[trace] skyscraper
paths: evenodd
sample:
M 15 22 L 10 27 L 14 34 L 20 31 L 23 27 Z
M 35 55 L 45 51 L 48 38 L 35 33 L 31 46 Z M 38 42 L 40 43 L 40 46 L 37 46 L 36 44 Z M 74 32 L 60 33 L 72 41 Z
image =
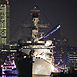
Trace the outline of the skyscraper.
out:
M 0 46 L 2 49 L 4 45 L 9 45 L 10 39 L 10 8 L 9 1 L 7 0 L 1 0 L 0 3 Z

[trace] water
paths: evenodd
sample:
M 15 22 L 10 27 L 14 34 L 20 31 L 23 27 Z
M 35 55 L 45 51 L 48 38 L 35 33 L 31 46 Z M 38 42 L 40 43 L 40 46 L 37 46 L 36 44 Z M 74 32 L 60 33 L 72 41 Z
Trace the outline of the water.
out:
M 19 77 L 17 76 L 10 76 L 2 75 L 2 77 Z M 0 77 L 1 77 L 1 76 L 0 75 Z
M 34 77 L 49 77 L 51 76 L 47 76 L 35 75 L 31 76 Z
M 1 76 L 0 77 L 22 77 L 24 76 L 19 76 L 15 75 L 15 76 L 12 75 L 10 76 L 3 75 Z M 51 76 L 47 76 L 37 75 L 32 75 L 32 77 L 49 77 Z M 25 75 L 24 77 L 26 77 Z

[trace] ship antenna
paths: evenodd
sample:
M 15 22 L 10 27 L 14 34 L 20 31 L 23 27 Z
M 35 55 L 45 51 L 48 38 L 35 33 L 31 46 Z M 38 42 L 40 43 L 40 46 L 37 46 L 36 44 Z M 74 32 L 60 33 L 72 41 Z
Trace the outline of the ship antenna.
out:
M 37 0 L 34 0 L 34 5 L 37 6 Z

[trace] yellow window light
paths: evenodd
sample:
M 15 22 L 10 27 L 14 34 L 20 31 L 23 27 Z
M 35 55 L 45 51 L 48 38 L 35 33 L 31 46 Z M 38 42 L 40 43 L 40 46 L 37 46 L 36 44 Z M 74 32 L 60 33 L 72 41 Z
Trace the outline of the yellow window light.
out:
M 4 65 L 1 65 L 1 69 L 3 66 Z
M 7 1 L 7 5 L 9 5 L 9 0 L 5 0 Z

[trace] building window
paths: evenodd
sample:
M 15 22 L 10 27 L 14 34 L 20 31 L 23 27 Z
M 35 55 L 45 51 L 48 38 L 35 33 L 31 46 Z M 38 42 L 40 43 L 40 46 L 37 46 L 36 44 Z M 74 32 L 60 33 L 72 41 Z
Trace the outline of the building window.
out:
M 6 38 L 2 38 L 2 44 L 6 44 Z

